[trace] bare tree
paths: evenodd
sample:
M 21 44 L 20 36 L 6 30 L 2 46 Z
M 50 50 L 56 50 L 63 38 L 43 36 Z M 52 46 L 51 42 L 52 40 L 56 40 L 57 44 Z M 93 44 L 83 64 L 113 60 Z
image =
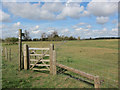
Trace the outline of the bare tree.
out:
M 41 36 L 42 41 L 45 41 L 46 37 L 47 39 L 47 34 L 46 33 L 42 33 Z
M 58 32 L 56 31 L 54 31 L 51 35 L 53 38 L 58 37 Z
M 24 41 L 25 40 L 26 41 L 30 39 L 31 39 L 29 35 L 29 33 L 26 29 L 23 36 Z

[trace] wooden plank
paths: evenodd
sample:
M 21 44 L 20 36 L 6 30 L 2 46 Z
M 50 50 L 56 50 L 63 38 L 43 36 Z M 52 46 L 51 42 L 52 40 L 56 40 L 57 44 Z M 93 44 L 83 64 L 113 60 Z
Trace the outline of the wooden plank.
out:
M 29 50 L 49 50 L 49 48 L 29 48 Z
M 100 83 L 99 76 L 95 76 L 94 79 L 94 86 L 95 88 L 100 88 Z M 96 89 L 98 90 L 100 89 Z
M 7 61 L 8 59 L 8 53 L 9 53 L 7 48 Z
M 56 75 L 57 71 L 56 70 L 56 53 L 54 49 L 53 52 L 53 75 Z
M 39 61 L 41 61 L 48 62 L 51 60 L 47 59 L 43 59 Z M 37 59 L 30 59 L 30 61 L 34 61 L 32 62 L 37 61 L 38 61 Z
M 4 49 L 2 47 L 1 51 L 2 49 L 2 56 L 4 56 Z
M 34 68 L 31 70 L 43 71 L 49 71 L 49 69 L 42 69 Z
M 79 70 L 74 69 L 70 67 L 60 64 L 56 63 L 56 66 L 63 68 L 67 70 L 78 74 L 91 80 L 94 80 L 94 76 L 86 73 Z
M 43 56 L 43 54 L 30 54 L 30 56 Z M 51 56 L 49 54 L 45 54 L 44 56 Z
M 27 46 L 28 45 L 24 44 L 24 69 L 27 70 Z
M 28 47 L 29 49 L 28 45 L 24 44 L 24 69 L 27 70 L 29 69 L 29 54 Z
M 51 65 L 45 64 L 37 64 L 34 66 L 49 66 Z M 35 64 L 29 64 L 33 66 Z
M 50 71 L 50 69 L 45 62 L 41 60 L 44 65 L 46 65 L 47 69 L 49 69 Z M 43 58 L 42 57 L 42 59 L 43 59 Z
M 54 44 L 50 44 L 50 51 L 49 49 L 50 57 L 50 74 L 53 74 L 53 56 Z
M 48 59 L 44 60 L 42 60 L 40 61 L 46 62 L 50 62 L 50 60 Z
M 34 69 L 33 68 L 40 60 L 42 60 L 43 56 L 44 57 L 48 50 L 46 50 L 42 57 L 36 62 L 35 63 L 30 69 Z
M 22 29 L 19 29 L 19 70 L 23 69 L 22 68 L 22 64 L 21 66 L 22 60 L 21 62 L 22 56 Z
M 44 60 L 40 60 L 40 61 L 49 62 L 51 61 L 48 59 L 42 59 Z M 30 59 L 30 61 L 38 61 L 37 59 Z
M 11 61 L 11 47 L 9 50 L 9 61 Z
M 34 62 L 35 60 L 35 62 L 39 60 L 36 59 L 31 59 L 29 60 Z
M 7 52 L 7 48 L 5 46 L 5 58 L 7 61 L 8 56 Z

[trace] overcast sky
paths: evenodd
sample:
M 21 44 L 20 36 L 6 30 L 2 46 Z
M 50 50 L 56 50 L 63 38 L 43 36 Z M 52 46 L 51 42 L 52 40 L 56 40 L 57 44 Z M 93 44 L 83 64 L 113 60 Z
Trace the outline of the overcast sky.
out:
M 22 28 L 24 33 L 24 30 L 28 30 L 30 32 L 30 36 L 33 38 L 39 38 L 41 37 L 41 33 L 45 32 L 48 34 L 52 33 L 54 30 L 58 31 L 59 35 L 72 36 L 76 37 L 80 36 L 82 38 L 96 37 L 113 36 L 118 36 L 118 26 L 120 26 L 120 23 L 118 23 L 118 3 L 116 2 L 120 0 L 118 0 L 115 2 L 109 2 L 112 0 L 104 0 L 104 2 L 102 2 L 99 0 L 89 0 L 89 2 L 74 2 L 70 0 L 66 0 L 65 2 L 46 2 L 48 1 L 42 2 L 18 2 L 15 0 L 10 1 L 12 2 L 8 2 L 8 0 L 4 0 L 4 2 L 0 3 L 0 13 L 0 28 L 2 31 L 2 36 L 3 38 L 10 37 L 17 37 L 18 33 L 18 29 Z M 100 2 L 95 2 L 98 1 Z

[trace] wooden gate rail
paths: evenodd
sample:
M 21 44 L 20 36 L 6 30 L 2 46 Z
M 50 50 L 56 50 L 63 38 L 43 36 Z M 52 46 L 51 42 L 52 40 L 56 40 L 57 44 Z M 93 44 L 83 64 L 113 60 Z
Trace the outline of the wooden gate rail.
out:
M 95 88 L 99 88 L 100 84 L 99 76 L 94 76 L 92 75 L 79 70 L 75 69 L 72 68 L 61 64 L 56 63 L 56 67 L 57 66 L 61 68 L 63 68 L 67 70 L 75 73 L 87 78 L 94 81 L 94 86 Z
M 49 66 L 51 65 L 41 64 L 37 64 L 34 66 Z M 35 64 L 31 64 L 29 65 L 33 65 Z
M 49 50 L 49 48 L 29 48 L 29 50 Z
M 42 54 L 41 58 L 37 61 L 36 60 L 35 65 L 34 63 L 30 69 L 31 69 L 35 68 L 33 67 L 36 66 L 38 62 L 40 62 L 46 54 L 48 50 L 43 54 Z
M 49 62 L 51 61 L 48 59 L 43 59 L 40 61 Z M 39 61 L 36 59 L 30 59 L 30 61 Z
M 43 54 L 28 54 L 31 56 L 43 56 Z M 49 54 L 45 54 L 45 56 L 51 56 Z

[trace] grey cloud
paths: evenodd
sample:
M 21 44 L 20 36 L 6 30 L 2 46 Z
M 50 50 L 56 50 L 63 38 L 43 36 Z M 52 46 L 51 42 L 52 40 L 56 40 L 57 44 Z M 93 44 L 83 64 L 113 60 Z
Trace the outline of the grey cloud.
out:
M 10 22 L 11 21 L 10 16 L 10 15 L 6 13 L 1 10 L 0 11 L 0 22 Z

